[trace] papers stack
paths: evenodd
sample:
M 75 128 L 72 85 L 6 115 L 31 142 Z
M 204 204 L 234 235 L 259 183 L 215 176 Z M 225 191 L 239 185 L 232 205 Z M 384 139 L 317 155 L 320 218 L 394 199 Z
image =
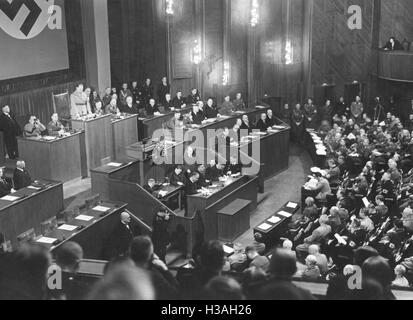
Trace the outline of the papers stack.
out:
M 92 209 L 94 211 L 102 212 L 106 212 L 110 210 L 110 208 L 101 206 L 98 206 Z
M 77 229 L 78 227 L 79 226 L 74 226 L 65 224 L 61 226 L 58 229 L 58 230 L 69 231 L 71 232 Z
M 92 220 L 93 218 L 94 220 L 94 217 L 85 215 L 80 215 L 75 218 L 76 220 L 85 221 L 87 222 Z
M 1 200 L 13 202 L 18 200 L 20 198 L 18 197 L 13 196 L 7 195 L 9 196 L 6 196 L 2 198 L 1 199 Z
M 287 208 L 296 209 L 298 205 L 297 203 L 290 202 L 287 204 Z
M 41 238 L 36 241 L 36 242 L 46 244 L 51 244 L 55 243 L 58 239 L 45 237 L 41 237 Z
M 278 211 L 278 214 L 286 218 L 289 218 L 293 215 L 284 211 L 280 211 L 279 213 Z
M 118 163 L 113 162 L 109 163 L 108 162 L 107 166 L 114 167 L 121 167 L 122 165 L 122 163 Z

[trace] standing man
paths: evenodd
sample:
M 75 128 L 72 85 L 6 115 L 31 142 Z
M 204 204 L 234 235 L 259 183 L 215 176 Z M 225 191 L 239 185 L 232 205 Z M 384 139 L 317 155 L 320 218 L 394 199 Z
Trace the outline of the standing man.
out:
M 304 106 L 304 111 L 306 128 L 309 129 L 317 129 L 317 121 L 318 111 L 316 107 L 313 103 L 313 99 L 309 98 L 307 103 Z
M 14 117 L 10 111 L 10 107 L 7 105 L 2 108 L 2 113 L 0 116 L 0 131 L 2 131 L 4 135 L 4 140 L 9 158 L 11 159 L 15 159 L 19 157 L 18 148 L 17 137 L 21 135 L 22 131 L 19 125 Z
M 386 116 L 385 111 L 383 105 L 382 105 L 379 97 L 376 97 L 375 102 L 376 106 L 375 107 L 375 112 L 373 121 L 378 121 L 379 123 L 385 120 Z
M 88 111 L 88 103 L 87 98 L 84 92 L 83 91 L 84 87 L 83 84 L 79 84 L 76 88 L 75 92 L 72 93 L 70 97 L 71 105 L 71 115 L 72 119 L 77 119 L 81 117 L 92 113 L 90 109 Z
M 359 95 L 356 97 L 356 101 L 352 103 L 351 108 L 351 112 L 352 116 L 357 123 L 360 121 L 364 111 L 364 106 Z

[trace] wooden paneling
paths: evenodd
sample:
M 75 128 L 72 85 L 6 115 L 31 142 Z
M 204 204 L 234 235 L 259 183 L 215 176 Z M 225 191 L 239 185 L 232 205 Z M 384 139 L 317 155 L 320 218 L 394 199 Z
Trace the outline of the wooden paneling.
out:
M 380 46 L 383 47 L 390 37 L 393 36 L 400 40 L 406 39 L 411 42 L 413 41 L 413 1 L 409 0 L 385 0 L 381 2 L 381 14 L 380 37 Z
M 124 81 L 128 81 L 137 80 L 141 86 L 146 78 L 151 78 L 154 84 L 160 83 L 160 78 L 166 75 L 167 56 L 166 39 L 166 19 L 164 11 L 162 10 L 163 0 L 108 0 L 108 6 L 111 61 L 112 85 L 118 85 Z

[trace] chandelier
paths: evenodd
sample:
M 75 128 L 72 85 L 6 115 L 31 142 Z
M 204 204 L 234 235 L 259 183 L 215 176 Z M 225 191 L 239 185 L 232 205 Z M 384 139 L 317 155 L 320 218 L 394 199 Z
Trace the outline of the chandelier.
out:
M 169 15 L 174 15 L 174 0 L 166 0 L 166 14 Z
M 260 0 L 252 0 L 251 7 L 251 18 L 250 23 L 251 27 L 256 27 L 259 22 L 259 5 L 258 1 Z

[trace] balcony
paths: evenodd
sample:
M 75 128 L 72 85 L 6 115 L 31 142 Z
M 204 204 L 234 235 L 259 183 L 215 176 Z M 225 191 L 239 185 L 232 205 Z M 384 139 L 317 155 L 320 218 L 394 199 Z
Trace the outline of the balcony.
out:
M 378 51 L 378 77 L 382 79 L 405 82 L 413 82 L 413 52 L 401 51 Z

